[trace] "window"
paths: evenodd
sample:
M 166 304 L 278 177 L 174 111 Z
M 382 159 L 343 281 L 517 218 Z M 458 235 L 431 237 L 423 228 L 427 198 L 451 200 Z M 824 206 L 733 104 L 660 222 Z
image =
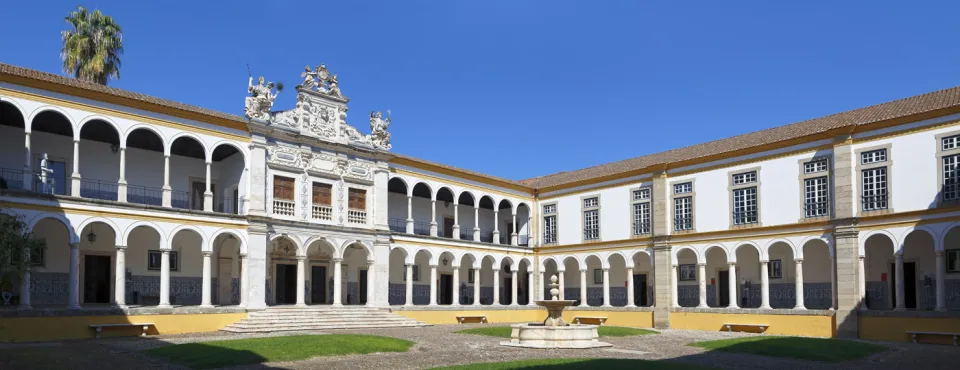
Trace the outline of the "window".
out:
M 687 183 L 675 184 L 674 187 L 674 194 L 680 194 L 691 193 L 692 191 L 692 183 Z
M 696 281 L 697 279 L 696 273 L 697 267 L 695 264 L 680 264 L 679 267 L 679 281 Z
M 649 234 L 651 231 L 651 212 L 650 203 L 651 188 L 643 188 L 641 189 L 632 190 L 632 195 L 633 207 L 632 211 L 633 225 L 633 235 L 638 235 Z
M 753 224 L 758 222 L 757 211 L 757 187 L 750 187 L 748 188 L 738 189 L 734 190 L 733 197 L 733 206 L 734 212 L 733 216 L 735 225 Z
M 946 250 L 946 272 L 953 273 L 960 272 L 960 249 L 953 250 Z
M 584 240 L 598 240 L 600 236 L 599 231 L 599 197 L 583 198 L 583 220 Z
M 941 139 L 941 149 L 944 151 L 956 149 L 960 148 L 960 135 L 952 135 L 954 136 L 945 137 Z
M 294 201 L 294 184 L 295 180 L 291 178 L 284 177 L 278 176 L 274 176 L 273 193 L 274 191 L 273 198 L 279 200 L 283 200 Z
M 475 269 L 468 269 L 468 283 L 473 284 L 475 281 L 474 275 L 475 273 Z
M 778 260 L 770 260 L 768 266 L 768 278 L 778 279 L 782 278 L 782 260 L 776 259 Z
M 314 182 L 313 185 L 313 192 L 312 197 L 313 205 L 317 205 L 330 206 L 332 203 L 332 186 L 329 184 Z
M 362 189 L 358 189 L 350 188 L 348 193 L 348 209 L 359 210 L 366 210 L 366 203 L 365 198 L 366 194 L 366 190 Z
M 742 173 L 733 175 L 733 185 L 740 185 L 744 184 L 753 183 L 757 181 L 757 175 L 756 171 L 749 171 L 751 172 Z
M 602 284 L 603 282 L 603 273 L 602 269 L 595 269 L 593 270 L 594 280 L 594 284 Z
M 809 218 L 814 217 L 828 216 L 828 178 L 824 176 L 814 178 L 804 179 L 804 201 L 805 217 Z
M 861 164 L 868 164 L 884 162 L 887 160 L 887 153 L 886 149 L 880 149 L 878 150 L 874 150 L 861 153 Z
M 419 267 L 418 265 L 414 265 L 412 266 L 413 274 L 413 281 L 420 281 L 419 277 L 420 277 L 419 271 Z M 403 281 L 407 281 L 407 270 L 405 267 L 403 270 Z M 474 274 L 470 274 L 471 276 Z
M 811 161 L 804 164 L 804 173 L 807 174 L 826 172 L 828 168 L 826 159 L 821 159 L 819 160 Z
M 674 228 L 676 231 L 693 230 L 692 215 L 692 197 L 674 198 L 675 207 L 674 211 L 675 217 Z
M 878 167 L 869 169 L 862 170 L 862 211 L 884 210 L 888 208 L 887 195 L 887 167 Z
M 161 258 L 162 252 L 159 250 L 148 250 L 148 270 L 161 270 Z M 179 271 L 178 255 L 178 251 L 169 251 L 169 259 L 170 271 Z
M 956 201 L 960 196 L 960 192 L 958 192 L 958 174 L 957 167 L 959 155 L 942 156 L 942 197 L 944 201 Z
M 543 233 L 543 244 L 552 244 L 557 243 L 557 208 L 556 204 L 543 205 L 544 218 Z

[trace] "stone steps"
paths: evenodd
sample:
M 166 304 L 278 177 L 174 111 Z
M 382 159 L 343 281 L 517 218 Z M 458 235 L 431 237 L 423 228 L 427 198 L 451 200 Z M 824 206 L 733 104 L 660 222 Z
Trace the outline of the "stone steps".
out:
M 233 333 L 259 333 L 289 331 L 317 331 L 339 329 L 351 329 L 397 327 L 422 327 L 427 325 L 421 322 L 390 312 L 389 310 L 369 307 L 332 307 L 328 306 L 314 307 L 294 307 L 282 306 L 249 313 L 247 317 L 220 330 Z

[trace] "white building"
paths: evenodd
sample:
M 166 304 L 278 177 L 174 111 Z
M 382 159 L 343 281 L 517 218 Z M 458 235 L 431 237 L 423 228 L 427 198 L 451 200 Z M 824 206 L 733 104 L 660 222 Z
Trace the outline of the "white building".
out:
M 525 306 L 529 312 L 547 288 L 545 276 L 559 274 L 562 295 L 593 311 L 636 312 L 656 327 L 692 327 L 729 313 L 826 318 L 836 335 L 889 339 L 890 333 L 863 328 L 874 318 L 897 318 L 902 326 L 921 318 L 955 323 L 960 304 L 960 231 L 956 230 L 960 147 L 960 90 L 955 88 L 721 140 L 584 169 L 521 181 L 508 180 L 391 153 L 388 116 L 370 114 L 371 134 L 363 134 L 347 123 L 347 99 L 325 67 L 304 74 L 294 109 L 275 111 L 271 86 L 252 80 L 244 118 L 13 66 L 0 64 L 0 159 L 3 212 L 22 217 L 47 246 L 28 276 L 10 291 L 18 314 L 45 309 L 79 316 L 106 306 L 177 313 L 173 307 L 199 306 L 190 312 L 233 306 L 242 313 L 279 305 L 362 305 L 415 311 L 419 305 L 448 306 L 450 312 L 491 310 L 501 306 Z M 680 312 L 687 321 L 697 313 L 697 325 L 670 316 Z

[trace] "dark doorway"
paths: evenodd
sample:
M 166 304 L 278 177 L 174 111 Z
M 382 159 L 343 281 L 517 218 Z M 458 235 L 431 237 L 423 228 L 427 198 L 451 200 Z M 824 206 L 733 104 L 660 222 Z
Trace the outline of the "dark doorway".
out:
M 439 284 L 440 282 L 439 300 L 438 304 L 444 305 L 448 305 L 452 304 L 453 300 L 452 301 L 453 284 L 452 286 L 453 275 L 447 274 L 441 274 Z
M 110 303 L 110 298 L 111 256 L 106 256 L 86 255 L 84 261 L 84 303 Z
M 311 304 L 324 304 L 327 302 L 326 283 L 327 278 L 326 275 L 326 266 L 312 266 L 311 273 Z
M 717 280 L 719 296 L 718 299 L 719 303 L 718 307 L 727 307 L 729 304 L 729 294 L 728 271 L 719 271 Z
M 367 303 L 367 285 L 368 285 L 367 281 L 368 277 L 367 276 L 368 270 L 360 270 L 358 278 L 358 282 L 359 286 L 358 288 L 359 294 L 359 304 L 363 305 Z
M 500 299 L 501 304 L 507 305 L 512 304 L 512 278 L 507 277 L 503 279 L 503 284 L 501 288 L 502 293 Z
M 454 218 L 450 217 L 446 217 L 444 218 L 443 227 L 443 234 L 442 236 L 449 238 L 456 238 L 453 234 Z M 458 237 L 460 236 L 455 236 Z
M 296 280 L 297 276 L 296 269 L 296 265 L 288 264 L 276 264 L 276 304 L 296 304 Z
M 206 183 L 204 182 L 196 181 L 192 183 L 191 194 L 191 209 L 196 210 L 203 210 L 204 202 L 204 195 L 206 187 Z M 216 200 L 217 198 L 216 184 L 211 184 L 211 192 L 213 195 L 213 199 Z
M 903 264 L 904 276 L 904 303 L 906 308 L 911 309 L 916 309 L 916 264 L 912 262 Z M 892 263 L 890 268 L 892 281 L 891 288 L 891 295 L 894 309 L 897 305 L 896 284 L 897 279 L 896 272 L 896 265 Z
M 638 306 L 647 306 L 647 274 L 633 274 L 634 303 Z

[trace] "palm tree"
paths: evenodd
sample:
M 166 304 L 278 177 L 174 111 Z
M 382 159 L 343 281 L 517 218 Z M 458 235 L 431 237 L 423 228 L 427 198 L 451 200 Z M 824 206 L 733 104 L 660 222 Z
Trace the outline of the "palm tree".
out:
M 76 10 L 71 12 L 65 19 L 72 28 L 61 32 L 62 38 L 61 58 L 63 62 L 64 73 L 73 74 L 75 78 L 106 85 L 109 77 L 119 79 L 120 57 L 123 51 L 122 42 L 122 32 L 120 26 L 115 23 L 112 17 L 103 15 L 98 9 L 90 13 L 83 6 L 78 6 Z

